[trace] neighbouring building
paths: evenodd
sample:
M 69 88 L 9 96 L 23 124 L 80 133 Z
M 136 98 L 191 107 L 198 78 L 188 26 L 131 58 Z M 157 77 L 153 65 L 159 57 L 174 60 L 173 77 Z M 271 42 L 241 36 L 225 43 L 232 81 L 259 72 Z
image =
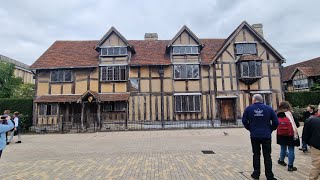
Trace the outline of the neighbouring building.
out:
M 244 21 L 225 39 L 198 38 L 187 26 L 183 26 L 179 32 L 170 40 L 158 40 L 157 33 L 145 33 L 145 40 L 128 40 L 118 31 L 113 26 L 100 40 L 92 41 L 56 41 L 31 67 L 36 73 L 36 96 L 34 101 L 36 110 L 34 124 L 58 124 L 62 121 L 71 128 L 75 127 L 77 122 L 81 122 L 81 127 L 86 128 L 92 127 L 94 121 L 101 127 L 109 121 L 122 120 L 126 122 L 156 122 L 192 120 L 210 120 L 220 123 L 236 123 L 241 116 L 246 106 L 250 105 L 252 94 L 259 93 L 263 95 L 265 103 L 275 108 L 283 98 L 280 73 L 281 64 L 286 60 L 263 38 L 262 24 L 250 25 Z
M 320 78 L 320 57 L 319 57 L 312 59 L 288 66 L 283 68 L 282 75 L 282 79 L 285 89 L 285 91 L 291 92 L 298 91 L 309 91 L 310 89 L 314 84 L 316 78 Z
M 14 74 L 15 77 L 19 77 L 22 78 L 23 83 L 30 83 L 34 84 L 35 83 L 34 76 L 33 72 L 29 69 L 29 66 L 25 64 L 10 58 L 2 55 L 0 55 L 0 61 L 5 61 L 5 62 L 14 64 L 15 67 Z

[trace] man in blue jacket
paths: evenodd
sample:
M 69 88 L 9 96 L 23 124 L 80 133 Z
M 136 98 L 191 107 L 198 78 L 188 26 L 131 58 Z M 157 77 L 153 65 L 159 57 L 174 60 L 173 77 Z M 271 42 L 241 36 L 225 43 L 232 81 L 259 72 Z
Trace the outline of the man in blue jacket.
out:
M 0 121 L 0 159 L 1 157 L 2 152 L 6 145 L 6 132 L 7 132 L 14 128 L 14 125 L 10 119 L 10 116 L 3 116 L 5 115 L 1 116 Z
M 263 104 L 263 97 L 259 94 L 255 94 L 252 98 L 252 105 L 248 106 L 243 113 L 242 122 L 246 129 L 250 131 L 250 133 L 253 155 L 253 165 L 254 171 L 250 176 L 255 179 L 259 179 L 260 173 L 260 166 L 261 144 L 264 157 L 265 173 L 267 180 L 275 180 L 274 175 L 272 171 L 271 148 L 271 137 L 272 131 L 276 130 L 279 123 L 277 116 L 274 110 L 270 106 Z

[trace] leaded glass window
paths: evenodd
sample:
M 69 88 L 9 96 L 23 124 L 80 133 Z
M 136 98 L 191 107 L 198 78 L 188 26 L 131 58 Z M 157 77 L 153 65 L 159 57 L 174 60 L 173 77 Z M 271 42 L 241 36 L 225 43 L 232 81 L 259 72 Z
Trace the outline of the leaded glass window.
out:
M 101 48 L 101 50 L 100 55 L 103 56 L 123 56 L 127 55 L 127 47 L 123 46 L 124 47 L 111 47 Z
M 100 68 L 101 70 L 101 80 L 104 81 L 125 81 L 127 79 L 126 74 L 126 66 L 105 66 Z
M 237 55 L 248 54 L 257 54 L 256 43 L 237 43 L 236 46 L 236 53 Z
M 176 112 L 200 112 L 201 107 L 200 100 L 200 95 L 176 95 L 175 98 L 175 108 Z
M 177 79 L 198 79 L 199 77 L 199 65 L 179 64 L 181 65 L 174 65 L 174 78 Z

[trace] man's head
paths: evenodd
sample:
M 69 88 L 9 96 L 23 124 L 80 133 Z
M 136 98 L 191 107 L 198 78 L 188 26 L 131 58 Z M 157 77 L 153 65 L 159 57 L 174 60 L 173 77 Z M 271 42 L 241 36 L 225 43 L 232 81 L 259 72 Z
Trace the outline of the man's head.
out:
M 6 114 L 10 114 L 10 110 L 6 110 L 5 109 L 4 114 L 8 115 Z
M 311 112 L 314 111 L 315 111 L 315 107 L 312 105 L 308 105 L 307 107 L 307 111 Z
M 262 95 L 258 94 L 254 94 L 252 98 L 252 103 L 254 103 L 258 102 L 263 103 L 263 99 Z

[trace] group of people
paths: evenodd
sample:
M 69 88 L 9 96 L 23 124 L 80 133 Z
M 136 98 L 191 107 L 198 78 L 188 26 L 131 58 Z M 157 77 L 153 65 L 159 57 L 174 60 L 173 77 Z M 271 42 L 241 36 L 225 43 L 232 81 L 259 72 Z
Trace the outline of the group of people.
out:
M 259 93 L 252 96 L 252 105 L 248 106 L 243 113 L 242 122 L 245 128 L 250 131 L 251 142 L 253 154 L 253 166 L 254 172 L 250 175 L 254 179 L 259 179 L 260 175 L 260 167 L 261 145 L 264 158 L 265 174 L 268 180 L 275 180 L 275 178 L 272 170 L 271 149 L 271 139 L 273 131 L 277 130 L 277 142 L 280 146 L 280 152 L 278 162 L 279 165 L 288 166 L 288 172 L 297 171 L 297 169 L 294 165 L 295 154 L 294 150 L 296 146 L 300 146 L 300 137 L 298 132 L 299 122 L 293 118 L 291 106 L 289 102 L 285 101 L 282 101 L 275 112 L 270 106 L 263 104 L 263 98 Z M 309 106 L 304 116 L 306 119 L 304 125 L 302 137 L 302 149 L 305 153 L 308 150 L 307 145 L 311 146 L 310 147 L 312 162 L 312 167 L 309 173 L 309 180 L 317 180 L 320 174 L 320 106 L 319 104 L 317 112 L 311 112 L 312 107 Z M 285 161 L 286 156 L 288 156 L 288 165 Z
M 6 145 L 9 145 L 12 140 L 14 136 L 14 135 L 18 135 L 18 141 L 15 143 L 21 143 L 21 129 L 19 117 L 19 112 L 14 112 L 12 118 L 9 110 L 5 110 L 3 114 L 3 115 L 0 116 L 0 157 L 1 159 L 2 152 Z M 11 133 L 9 139 L 8 138 L 8 132 L 10 132 L 11 130 Z

